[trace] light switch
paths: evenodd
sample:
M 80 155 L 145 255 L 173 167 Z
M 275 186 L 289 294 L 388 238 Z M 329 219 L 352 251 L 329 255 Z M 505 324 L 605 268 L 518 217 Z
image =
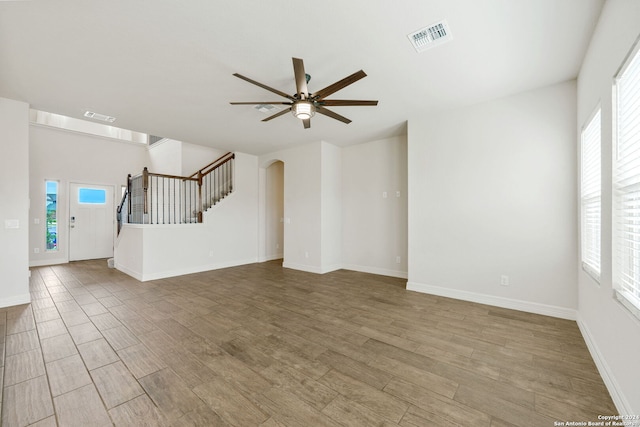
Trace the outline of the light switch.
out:
M 5 228 L 8 229 L 18 229 L 19 227 L 19 220 L 15 219 L 10 219 L 12 220 L 5 220 Z

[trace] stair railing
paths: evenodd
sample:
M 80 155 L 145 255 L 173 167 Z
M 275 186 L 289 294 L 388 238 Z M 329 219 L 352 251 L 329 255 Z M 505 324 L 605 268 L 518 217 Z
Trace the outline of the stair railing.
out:
M 235 155 L 234 153 L 227 153 L 208 165 L 191 175 L 192 176 L 201 176 L 202 180 L 202 196 L 203 210 L 205 211 L 217 203 L 233 191 L 233 170 Z
M 124 218 L 127 218 L 127 223 L 128 221 L 129 212 L 131 212 L 131 200 L 130 196 L 131 186 L 131 181 L 132 177 L 130 173 L 127 178 L 127 186 L 123 195 L 121 201 L 118 206 L 116 211 L 117 215 L 117 232 L 118 236 L 124 223 L 122 211 L 126 207 Z
M 121 228 L 125 217 L 129 223 L 142 224 L 170 224 L 201 223 L 203 219 L 203 212 L 217 203 L 233 191 L 233 169 L 235 153 L 228 153 L 188 177 L 148 172 L 146 166 L 141 174 L 134 176 L 128 175 L 127 189 L 117 210 L 118 218 L 118 233 Z M 125 205 L 127 206 L 126 215 L 121 215 Z

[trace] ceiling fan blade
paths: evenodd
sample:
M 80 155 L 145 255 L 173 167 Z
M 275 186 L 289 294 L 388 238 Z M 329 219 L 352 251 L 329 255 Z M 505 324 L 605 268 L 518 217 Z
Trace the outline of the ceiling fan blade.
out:
M 230 102 L 231 105 L 283 105 L 292 105 L 292 103 L 290 102 L 276 101 L 277 102 L 262 101 L 259 101 L 255 102 Z
M 303 125 L 305 129 L 306 129 L 310 128 L 311 124 L 310 123 L 310 119 L 303 119 L 305 120 L 301 120 L 303 121 Z
M 323 100 L 317 102 L 323 106 L 375 106 L 379 103 L 377 100 L 373 101 L 374 100 L 328 100 Z
M 233 75 L 248 82 L 267 90 L 274 93 L 284 97 L 288 99 L 293 100 L 293 97 L 283 92 L 265 85 L 249 78 L 241 75 L 237 73 L 234 73 Z
M 313 94 L 315 99 L 316 98 L 319 100 L 334 93 L 355 82 L 367 76 L 363 69 L 357 72 L 329 86 L 328 86 Z
M 262 120 L 262 122 L 266 122 L 283 115 L 291 111 L 291 108 L 290 108 L 280 111 L 277 113 Z
M 330 110 L 320 106 L 316 106 L 316 112 L 327 116 L 343 122 L 347 124 L 348 124 L 352 121 L 351 120 Z
M 292 58 L 297 92 L 301 99 L 306 99 L 309 97 L 305 71 L 304 67 L 303 60 L 299 58 Z

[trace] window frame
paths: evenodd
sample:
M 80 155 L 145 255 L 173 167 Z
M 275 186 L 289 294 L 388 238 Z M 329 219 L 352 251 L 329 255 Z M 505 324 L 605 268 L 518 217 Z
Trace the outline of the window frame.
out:
M 59 217 L 60 182 L 59 180 L 45 179 L 45 219 L 45 231 L 44 235 L 45 239 L 45 243 L 44 247 L 46 253 L 56 252 L 59 251 L 59 242 L 60 230 Z M 49 248 L 50 232 L 50 225 L 49 212 L 51 211 L 55 212 L 55 245 L 53 248 Z M 49 194 L 48 187 L 49 183 L 55 183 L 56 187 L 56 191 L 55 210 L 48 209 L 49 202 L 48 198 L 50 193 Z
M 626 211 L 621 207 L 623 202 L 636 207 L 640 206 L 640 172 L 633 174 L 627 174 L 621 179 L 621 164 L 629 161 L 628 157 L 621 161 L 620 148 L 622 137 L 620 117 L 620 91 L 621 81 L 632 65 L 636 68 L 633 82 L 634 102 L 640 104 L 640 37 L 635 42 L 614 77 L 612 91 L 613 133 L 612 156 L 612 211 L 613 243 L 612 247 L 613 265 L 613 286 L 615 298 L 637 318 L 640 319 L 640 239 L 631 241 L 634 246 L 630 247 L 626 245 L 628 238 L 622 235 L 622 220 L 633 207 L 629 207 Z M 624 149 L 628 150 L 631 146 L 632 160 L 640 160 L 640 154 L 636 154 L 634 150 L 640 151 L 640 138 Z M 637 219 L 633 216 L 632 225 L 640 228 L 640 214 Z M 636 119 L 632 124 L 640 126 L 640 119 Z M 630 278 L 631 283 L 623 279 L 624 275 Z M 633 111 L 640 111 L 640 107 L 635 106 Z M 631 274 L 627 274 L 630 266 Z
M 600 280 L 602 259 L 602 150 L 602 110 L 599 103 L 585 122 L 581 130 L 580 137 L 580 223 L 581 246 L 580 251 L 582 269 L 599 284 Z M 596 248 L 591 247 L 593 236 L 589 233 L 590 229 L 587 225 L 589 216 L 586 206 L 592 206 L 597 203 L 598 214 L 596 227 L 597 239 Z M 596 179 L 597 188 L 593 189 L 589 188 L 590 192 L 586 192 L 589 185 L 585 182 Z M 596 130 L 597 140 L 586 138 L 593 135 Z M 595 161 L 595 167 L 585 167 Z M 594 256 L 598 265 L 592 263 Z M 586 176 L 585 171 L 589 172 L 590 176 Z M 597 129 L 591 128 L 597 125 Z M 592 172 L 597 176 L 591 176 Z M 595 146 L 586 145 L 591 143 Z

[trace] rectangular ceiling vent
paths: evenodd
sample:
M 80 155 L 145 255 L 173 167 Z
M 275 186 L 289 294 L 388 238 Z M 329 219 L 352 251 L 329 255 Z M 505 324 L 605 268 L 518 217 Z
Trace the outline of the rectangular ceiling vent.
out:
M 423 52 L 427 50 L 440 45 L 453 39 L 452 34 L 445 19 L 441 21 L 423 28 L 408 35 L 408 37 L 417 52 Z
M 263 113 L 278 112 L 279 108 L 271 104 L 259 104 L 254 107 L 254 108 L 259 111 Z
M 99 120 L 111 123 L 113 123 L 116 119 L 115 117 L 109 116 L 94 112 L 90 111 L 87 111 L 84 113 L 84 117 L 90 118 L 92 119 Z

